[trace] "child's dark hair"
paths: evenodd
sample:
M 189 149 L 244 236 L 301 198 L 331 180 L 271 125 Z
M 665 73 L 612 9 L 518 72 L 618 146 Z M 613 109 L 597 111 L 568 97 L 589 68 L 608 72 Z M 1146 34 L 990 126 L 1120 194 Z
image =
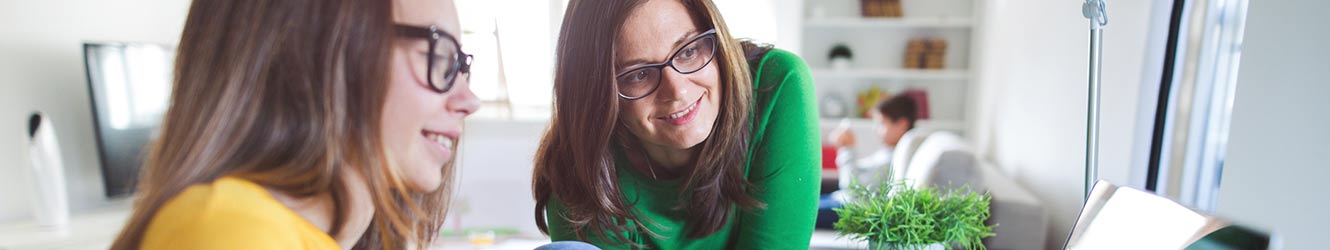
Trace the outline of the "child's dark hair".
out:
M 898 94 L 893 97 L 878 103 L 876 109 L 883 117 L 889 121 L 896 121 L 899 119 L 907 119 L 908 123 L 908 129 L 913 129 L 919 116 L 917 105 L 916 101 L 908 95 L 904 94 Z

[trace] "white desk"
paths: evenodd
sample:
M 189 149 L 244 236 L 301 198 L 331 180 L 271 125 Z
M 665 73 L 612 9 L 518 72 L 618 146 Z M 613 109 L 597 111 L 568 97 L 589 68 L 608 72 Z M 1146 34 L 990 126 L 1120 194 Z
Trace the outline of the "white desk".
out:
M 57 231 L 40 228 L 33 219 L 26 219 L 14 222 L 0 223 L 0 250 L 19 250 L 56 249 L 65 250 L 88 249 L 108 249 L 111 243 L 122 228 L 129 215 L 130 206 L 128 201 L 113 202 L 110 206 L 84 212 L 72 214 L 67 228 Z

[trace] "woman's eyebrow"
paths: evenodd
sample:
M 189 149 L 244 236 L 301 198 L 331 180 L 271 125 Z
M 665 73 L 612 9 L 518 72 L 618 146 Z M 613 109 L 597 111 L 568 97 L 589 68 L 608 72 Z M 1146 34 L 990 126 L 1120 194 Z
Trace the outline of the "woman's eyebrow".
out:
M 683 43 L 687 42 L 689 38 L 695 36 L 700 33 L 699 31 L 695 30 L 694 30 L 680 35 L 672 45 L 671 48 L 671 52 L 673 52 L 679 48 Z
M 689 38 L 694 37 L 701 32 L 695 30 L 694 31 L 686 32 L 682 34 L 671 44 L 670 54 L 665 55 L 667 60 L 674 52 L 679 49 L 681 45 L 689 40 Z M 622 61 L 616 65 L 616 71 L 624 69 L 637 65 L 652 63 L 649 59 L 641 58 L 637 58 L 635 59 Z M 616 72 L 617 74 L 621 72 Z

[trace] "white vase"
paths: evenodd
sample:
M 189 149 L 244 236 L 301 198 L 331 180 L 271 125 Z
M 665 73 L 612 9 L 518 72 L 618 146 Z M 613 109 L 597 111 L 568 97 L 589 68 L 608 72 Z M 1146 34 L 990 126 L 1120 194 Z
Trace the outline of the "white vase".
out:
M 838 57 L 830 59 L 831 68 L 838 71 L 846 71 L 851 69 L 852 65 L 852 61 L 850 58 L 842 57 Z
M 33 196 L 33 211 L 38 225 L 49 230 L 62 230 L 68 225 L 70 216 L 65 185 L 62 161 L 58 143 L 53 124 L 44 116 L 40 113 L 34 113 L 30 119 L 29 124 L 29 133 L 30 137 L 29 146 L 30 166 L 35 189 Z

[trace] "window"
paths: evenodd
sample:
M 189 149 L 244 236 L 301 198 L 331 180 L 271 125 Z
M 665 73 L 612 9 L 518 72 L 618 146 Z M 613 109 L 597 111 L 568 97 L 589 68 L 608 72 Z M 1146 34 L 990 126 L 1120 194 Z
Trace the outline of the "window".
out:
M 1168 98 L 1159 105 L 1163 120 L 1156 120 L 1156 143 L 1153 144 L 1150 175 L 1147 179 L 1147 188 L 1201 211 L 1213 212 L 1216 207 L 1222 169 L 1226 152 L 1228 132 L 1240 58 L 1247 0 L 1188 0 L 1180 12 L 1175 11 L 1182 21 L 1175 31 L 1178 38 L 1173 42 L 1176 49 L 1173 77 L 1164 79 L 1160 94 Z
M 561 0 L 525 2 L 521 4 L 488 0 L 459 0 L 457 4 L 463 33 L 461 37 L 464 50 L 476 56 L 472 70 L 471 87 L 483 104 L 476 117 L 496 119 L 541 120 L 548 119 L 552 99 L 553 51 L 559 18 L 554 14 L 562 11 Z

